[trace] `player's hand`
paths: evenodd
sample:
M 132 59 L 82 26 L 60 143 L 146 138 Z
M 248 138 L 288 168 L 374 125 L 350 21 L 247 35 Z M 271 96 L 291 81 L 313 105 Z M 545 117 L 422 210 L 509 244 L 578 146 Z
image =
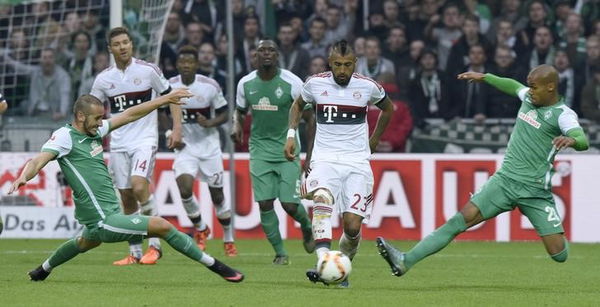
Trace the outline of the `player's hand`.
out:
M 558 151 L 562 149 L 570 147 L 574 145 L 576 141 L 575 140 L 574 138 L 566 136 L 560 136 L 555 138 L 554 138 L 552 142 Z
M 21 177 L 18 177 L 13 183 L 9 189 L 8 194 L 9 195 L 18 190 L 19 188 L 27 183 L 27 181 L 25 178 Z
M 170 93 L 165 96 L 163 96 L 167 98 L 167 102 L 170 104 L 174 104 L 181 105 L 185 104 L 185 101 L 181 99 L 191 97 L 194 95 L 186 88 L 178 88 L 173 90 Z
M 207 128 L 208 128 L 213 126 L 211 121 L 204 116 L 200 114 L 197 114 L 197 123 L 201 126 Z
M 374 138 L 370 138 L 369 140 L 369 144 L 371 153 L 373 153 L 375 152 L 379 142 L 379 139 Z
M 169 135 L 167 137 L 167 145 L 169 149 L 179 149 L 183 148 L 185 144 L 183 143 L 182 138 L 182 133 L 180 129 L 173 129 Z
M 462 80 L 467 80 L 471 82 L 474 81 L 479 82 L 483 82 L 484 80 L 485 74 L 476 72 L 464 72 L 466 73 L 462 73 L 457 76 L 457 79 Z
M 302 164 L 302 169 L 305 175 L 307 178 L 311 171 L 311 164 L 309 159 L 307 159 L 306 161 L 305 159 L 303 166 Z
M 285 158 L 289 161 L 294 161 L 295 159 L 295 149 L 296 143 L 295 138 L 289 137 L 291 138 L 287 138 L 286 143 L 284 147 L 284 152 Z
M 243 142 L 243 131 L 239 123 L 235 123 L 233 129 L 233 130 L 230 136 L 234 143 L 237 144 L 242 144 Z

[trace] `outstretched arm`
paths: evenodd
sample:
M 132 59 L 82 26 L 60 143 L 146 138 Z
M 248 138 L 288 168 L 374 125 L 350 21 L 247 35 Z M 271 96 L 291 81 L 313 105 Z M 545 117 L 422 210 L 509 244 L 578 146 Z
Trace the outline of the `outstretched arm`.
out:
M 306 102 L 303 100 L 302 95 L 299 95 L 291 106 L 289 114 L 288 129 L 287 140 L 284 149 L 284 153 L 287 160 L 292 161 L 295 159 L 295 152 L 296 140 L 295 142 L 296 135 L 296 131 L 304 109 Z
M 110 126 L 112 131 L 124 125 L 134 121 L 148 114 L 154 110 L 164 105 L 171 104 L 182 104 L 179 99 L 193 96 L 193 94 L 183 87 L 172 91 L 168 94 L 130 108 L 110 119 Z
M 58 155 L 54 152 L 49 152 L 45 151 L 40 153 L 35 157 L 31 160 L 27 162 L 19 177 L 14 181 L 8 192 L 9 196 L 11 194 L 27 183 L 31 179 L 36 176 L 41 169 L 50 161 L 54 159 Z
M 526 86 L 517 81 L 513 79 L 500 77 L 490 73 L 482 74 L 484 73 L 470 72 L 466 72 L 458 75 L 458 80 L 464 80 L 480 82 L 484 82 L 492 86 L 509 95 L 514 96 L 518 96 L 519 91 Z

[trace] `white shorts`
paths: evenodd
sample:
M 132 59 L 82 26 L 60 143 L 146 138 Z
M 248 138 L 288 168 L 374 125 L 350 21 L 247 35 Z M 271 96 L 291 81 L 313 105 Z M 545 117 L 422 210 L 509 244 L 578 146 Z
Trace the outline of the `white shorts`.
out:
M 334 198 L 334 204 L 337 208 L 339 213 L 349 212 L 364 217 L 363 223 L 368 222 L 372 210 L 373 202 L 373 195 L 372 193 L 374 181 L 372 170 L 368 161 L 347 163 L 340 162 L 318 161 L 311 164 L 312 170 L 302 185 L 301 192 L 303 198 L 312 198 L 312 193 L 318 189 L 323 188 L 329 190 L 332 194 Z
M 207 183 L 209 187 L 216 188 L 223 187 L 223 172 L 224 172 L 222 156 L 220 155 L 216 155 L 206 158 L 200 158 L 193 155 L 184 149 L 178 152 L 177 152 L 174 160 L 173 169 L 175 172 L 176 178 L 183 174 L 188 174 L 194 177 L 198 177 L 202 181 Z
M 149 146 L 147 147 L 141 147 L 136 149 L 132 152 L 111 152 L 110 155 L 109 165 L 115 185 L 119 189 L 131 189 L 131 176 L 138 176 L 146 178 L 150 182 L 155 164 L 156 148 L 155 146 Z

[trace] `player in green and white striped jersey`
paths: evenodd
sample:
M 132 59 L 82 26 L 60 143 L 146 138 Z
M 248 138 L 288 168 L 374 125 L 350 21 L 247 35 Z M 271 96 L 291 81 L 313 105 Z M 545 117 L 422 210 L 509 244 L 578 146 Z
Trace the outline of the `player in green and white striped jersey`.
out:
M 27 163 L 19 177 L 13 183 L 9 191 L 9 195 L 33 178 L 49 161 L 57 159 L 62 172 L 73 191 L 75 206 L 75 217 L 84 227 L 82 234 L 64 243 L 41 265 L 28 273 L 32 281 L 40 281 L 46 279 L 52 269 L 82 253 L 98 246 L 103 242 L 121 242 L 135 239 L 141 240 L 145 237 L 159 237 L 165 240 L 176 250 L 192 259 L 201 263 L 230 282 L 240 282 L 245 277 L 240 273 L 199 250 L 190 237 L 178 231 L 166 220 L 157 216 L 134 216 L 121 214 L 119 203 L 103 157 L 102 138 L 115 129 L 141 118 L 159 107 L 169 104 L 179 104 L 181 98 L 193 96 L 187 89 L 177 89 L 166 95 L 130 108 L 108 120 L 103 120 L 104 110 L 103 103 L 92 95 L 83 95 L 75 103 L 73 110 L 74 119 L 72 123 L 55 131 L 49 140 L 43 145 L 41 153 Z
M 455 216 L 420 242 L 407 253 L 403 253 L 393 247 L 382 238 L 377 238 L 377 245 L 381 254 L 390 266 L 394 275 L 400 276 L 406 273 L 411 267 L 424 258 L 439 251 L 452 241 L 456 236 L 469 228 L 504 212 L 513 210 L 516 206 L 530 221 L 541 238 L 550 257 L 557 262 L 565 262 L 568 256 L 569 248 L 551 190 L 554 157 L 562 149 L 571 147 L 578 151 L 586 150 L 589 145 L 586 137 L 578 122 L 577 114 L 563 103 L 563 98 L 558 95 L 558 74 L 555 68 L 549 65 L 539 65 L 529 73 L 527 80 L 529 88 L 514 80 L 489 74 L 470 72 L 460 74 L 457 79 L 487 83 L 510 95 L 517 96 L 522 101 L 502 166 Z

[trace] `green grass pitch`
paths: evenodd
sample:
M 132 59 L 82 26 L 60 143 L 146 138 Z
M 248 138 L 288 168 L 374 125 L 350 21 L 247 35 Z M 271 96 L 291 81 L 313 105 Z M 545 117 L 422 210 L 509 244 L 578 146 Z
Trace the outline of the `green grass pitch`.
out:
M 112 267 L 111 262 L 123 256 L 127 249 L 126 243 L 105 244 L 55 269 L 45 282 L 30 282 L 25 273 L 39 265 L 62 240 L 21 240 L 1 239 L 0 244 L 0 306 L 295 306 L 588 306 L 600 306 L 600 244 L 572 244 L 570 257 L 566 263 L 558 264 L 547 258 L 541 242 L 511 243 L 477 242 L 454 242 L 448 248 L 418 264 L 407 275 L 400 278 L 392 276 L 386 264 L 378 255 L 373 241 L 363 241 L 359 252 L 354 261 L 350 290 L 310 283 L 303 273 L 316 263 L 315 255 L 305 255 L 299 241 L 285 241 L 293 263 L 289 266 L 275 266 L 271 264 L 273 253 L 266 240 L 238 240 L 239 257 L 224 258 L 221 241 L 210 241 L 206 251 L 246 273 L 246 280 L 240 284 L 229 284 L 200 265 L 179 254 L 165 244 L 165 254 L 157 266 Z M 411 247 L 415 242 L 392 242 L 403 248 Z

